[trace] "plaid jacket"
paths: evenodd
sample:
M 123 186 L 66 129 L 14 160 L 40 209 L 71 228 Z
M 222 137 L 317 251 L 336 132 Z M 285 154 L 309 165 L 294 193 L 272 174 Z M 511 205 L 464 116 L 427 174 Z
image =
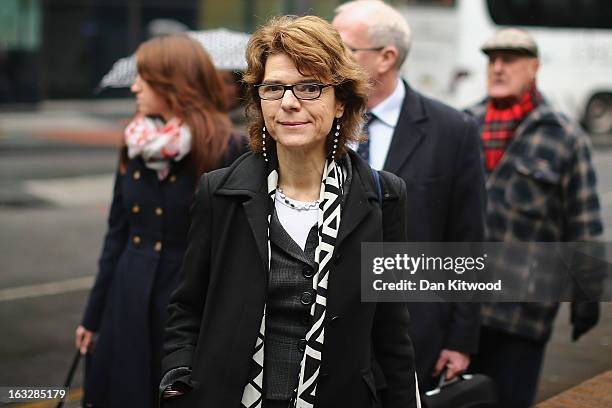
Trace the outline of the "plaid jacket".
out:
M 603 232 L 595 173 L 592 163 L 590 140 L 576 124 L 554 109 L 545 99 L 518 127 L 515 136 L 495 170 L 488 174 L 487 185 L 487 229 L 486 236 L 488 241 L 553 242 L 584 241 L 593 240 Z M 487 326 L 540 341 L 549 340 L 559 303 L 491 303 L 482 306 L 482 323 Z M 487 104 L 484 102 L 468 110 L 476 119 L 482 132 Z M 528 265 L 532 272 L 537 264 Z

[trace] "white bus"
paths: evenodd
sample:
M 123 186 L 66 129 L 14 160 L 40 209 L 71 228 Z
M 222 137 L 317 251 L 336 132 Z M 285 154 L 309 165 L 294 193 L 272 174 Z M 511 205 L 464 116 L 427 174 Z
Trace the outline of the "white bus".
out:
M 585 126 L 593 134 L 612 133 L 612 0 L 405 0 L 393 2 L 405 16 L 413 29 L 413 48 L 402 73 L 416 88 L 459 108 L 464 108 L 482 99 L 485 95 L 486 57 L 479 50 L 481 44 L 498 29 L 505 26 L 517 26 L 527 29 L 534 37 L 539 46 L 541 63 L 538 86 L 555 105 Z

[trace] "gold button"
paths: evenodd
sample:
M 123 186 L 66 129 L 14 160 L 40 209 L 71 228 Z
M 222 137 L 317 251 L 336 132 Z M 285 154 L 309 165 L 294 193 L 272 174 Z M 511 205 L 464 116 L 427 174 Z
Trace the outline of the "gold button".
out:
M 140 208 L 138 204 L 134 204 L 132 208 L 132 213 L 137 214 L 140 212 Z
M 155 214 L 158 216 L 161 216 L 163 213 L 163 209 L 159 207 L 158 206 L 155 210 Z
M 160 252 L 162 249 L 162 243 L 161 241 L 157 241 L 154 245 L 154 249 L 156 252 Z
M 169 177 L 169 181 L 172 183 L 176 182 L 177 177 L 175 177 L 177 176 L 173 174 Z
M 134 235 L 132 239 L 133 243 L 137 246 L 141 244 L 141 240 L 140 236 L 136 235 Z
M 136 170 L 135 172 L 134 170 L 133 177 L 135 180 L 139 180 L 141 176 L 141 174 L 139 170 Z

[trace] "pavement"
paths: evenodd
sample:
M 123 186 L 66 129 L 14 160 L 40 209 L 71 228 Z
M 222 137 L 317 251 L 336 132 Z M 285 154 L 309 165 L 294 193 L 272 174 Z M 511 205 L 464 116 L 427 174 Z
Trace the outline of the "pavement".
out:
M 56 385 L 62 382 L 73 353 L 73 333 L 79 321 L 96 269 L 96 261 L 102 242 L 122 129 L 133 113 L 133 100 L 50 101 L 40 104 L 36 110 L 0 113 L 0 242 L 0 319 L 3 323 L 3 334 L 0 338 L 0 360 L 4 368 L 0 372 L 0 385 Z M 612 303 L 602 305 L 602 315 L 598 326 L 574 344 L 570 340 L 571 329 L 567 304 L 563 306 L 555 324 L 555 331 L 547 349 L 538 398 L 541 401 L 600 373 L 612 368 Z M 597 147 L 594 156 L 599 178 L 605 225 L 612 226 L 612 150 Z M 81 392 L 82 374 L 80 370 L 75 378 L 72 400 L 65 408 L 76 407 Z M 54 404 L 36 403 L 18 405 L 22 408 L 50 407 Z M 612 241 L 612 228 L 606 228 L 605 241 Z
M 116 157 L 121 141 L 123 128 L 133 114 L 134 104 L 132 99 L 116 99 L 112 100 L 89 100 L 45 101 L 33 109 L 9 112 L 0 110 L 0 175 L 0 206 L 23 207 L 41 207 L 49 204 L 72 205 L 99 202 L 104 195 L 107 199 L 115 164 L 109 167 L 108 155 Z M 70 195 L 65 194 L 66 189 L 72 191 Z
M 62 146 L 68 143 L 74 143 L 95 146 L 119 146 L 123 128 L 134 112 L 134 104 L 133 99 L 112 99 L 108 100 L 74 100 L 46 101 L 41 103 L 32 110 L 15 112 L 0 111 L 0 141 L 3 149 L 8 148 L 28 148 Z
M 3 323 L 3 335 L 0 339 L 0 360 L 4 369 L 0 373 L 0 386 L 57 386 L 63 382 L 74 351 L 73 334 L 82 314 L 89 290 L 94 280 L 97 257 L 101 247 L 123 128 L 133 113 L 133 99 L 93 101 L 45 101 L 33 109 L 12 112 L 0 111 L 0 260 L 0 319 Z M 75 376 L 66 408 L 79 407 L 83 373 L 81 366 Z M 51 401 L 16 404 L 21 408 L 55 407 Z

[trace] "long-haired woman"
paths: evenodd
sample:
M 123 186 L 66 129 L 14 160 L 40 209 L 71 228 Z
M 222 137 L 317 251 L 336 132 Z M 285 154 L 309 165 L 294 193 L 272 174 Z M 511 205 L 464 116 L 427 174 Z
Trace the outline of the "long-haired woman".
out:
M 97 278 L 91 292 L 81 325 L 76 329 L 76 347 L 88 354 L 84 401 L 88 407 L 153 407 L 160 374 L 161 346 L 168 299 L 179 280 L 179 273 L 187 242 L 187 231 L 190 223 L 189 208 L 199 176 L 203 173 L 230 164 L 240 152 L 240 143 L 231 130 L 219 77 L 210 59 L 200 44 L 186 36 L 157 37 L 142 44 L 137 51 L 138 76 L 131 88 L 136 97 L 138 109 L 132 121 L 126 128 L 108 221 L 108 229 L 99 263 Z

